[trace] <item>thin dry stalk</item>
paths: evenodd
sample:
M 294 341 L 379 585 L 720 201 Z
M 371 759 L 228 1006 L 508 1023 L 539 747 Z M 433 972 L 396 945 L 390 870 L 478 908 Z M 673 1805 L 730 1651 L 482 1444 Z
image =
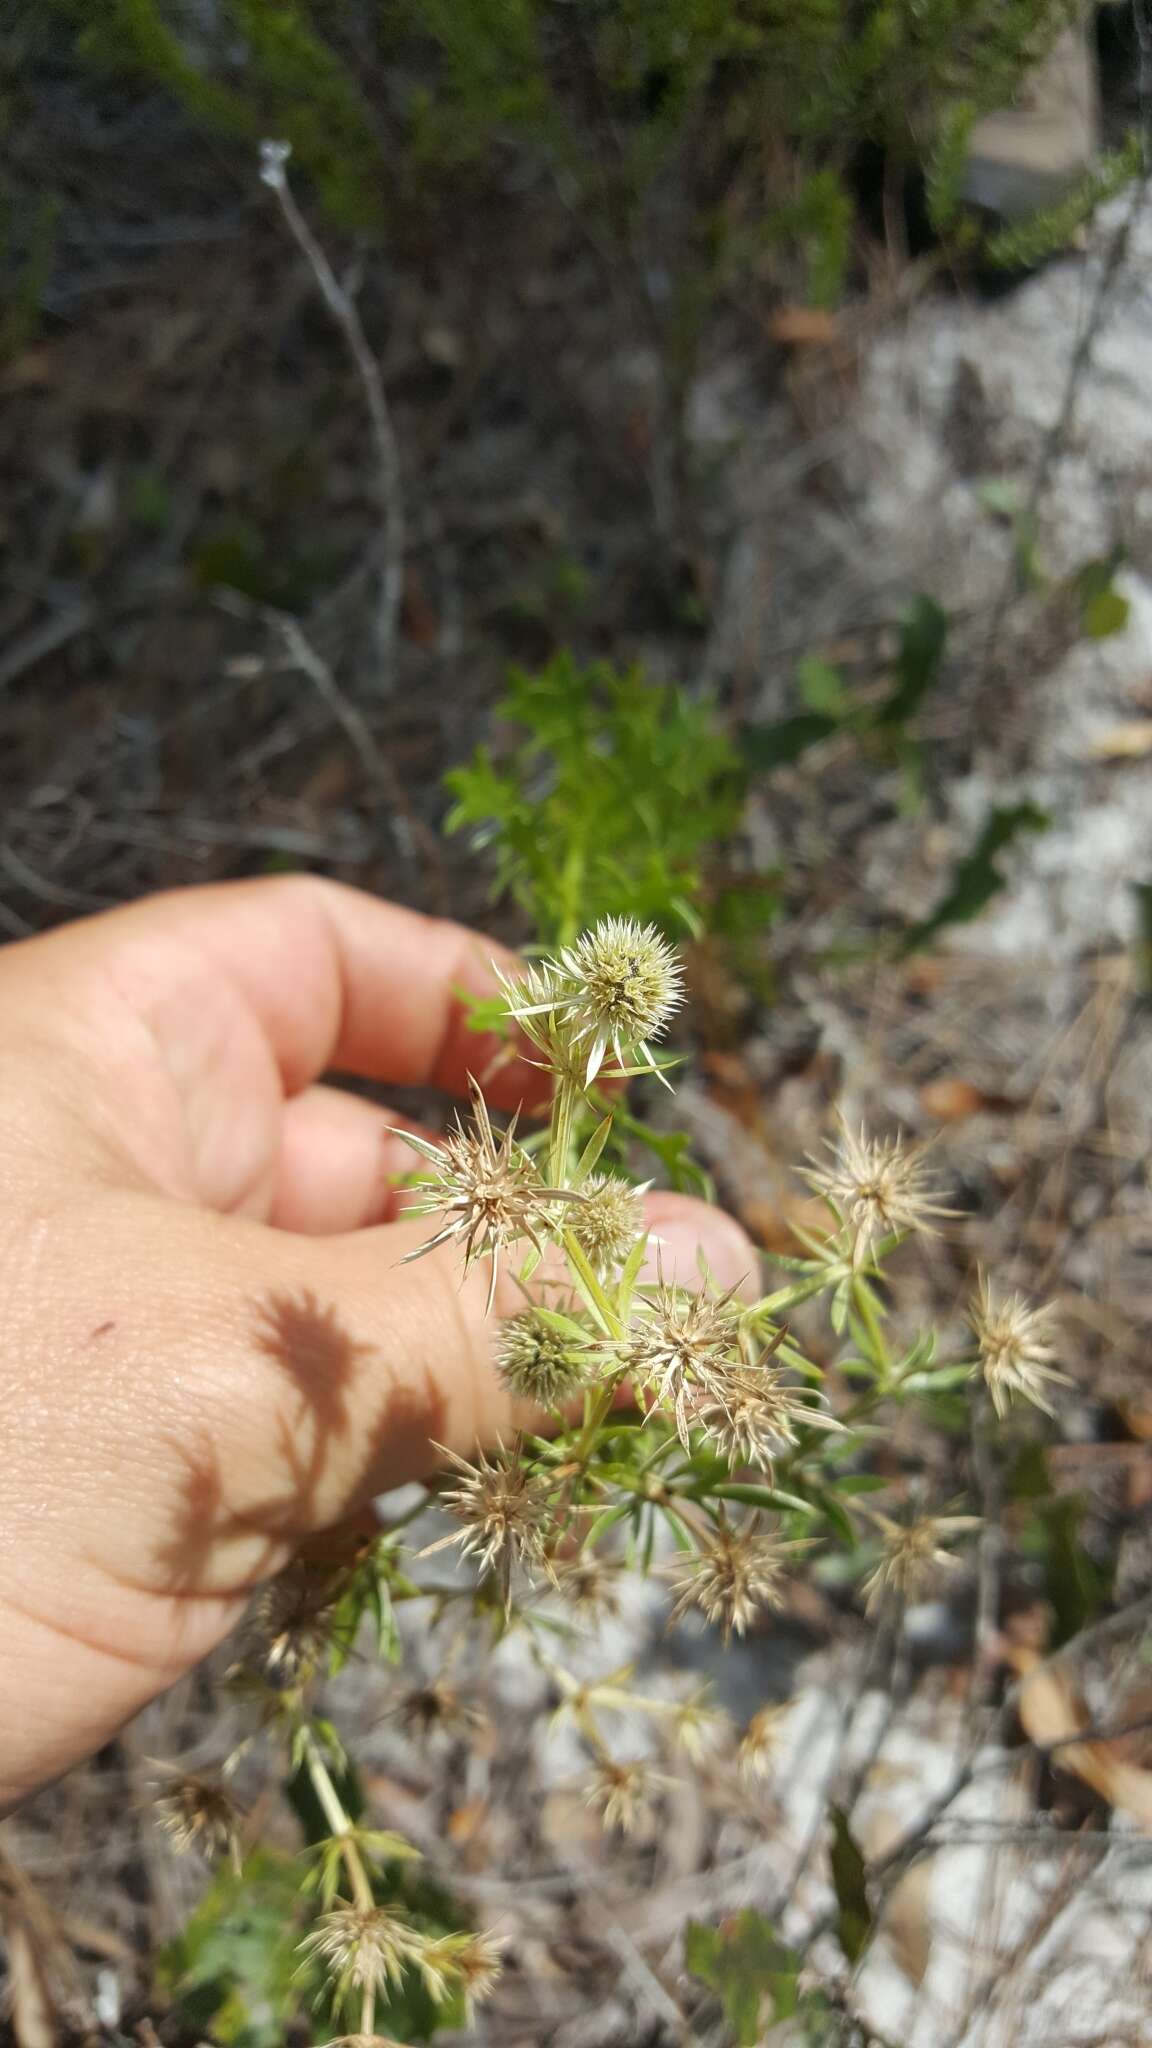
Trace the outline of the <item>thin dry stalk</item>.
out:
M 275 196 L 286 225 L 308 264 L 327 309 L 344 337 L 365 396 L 377 458 L 377 482 L 382 514 L 381 561 L 374 638 L 378 666 L 376 684 L 379 693 L 388 694 L 394 686 L 400 608 L 403 592 L 406 527 L 399 449 L 379 367 L 367 340 L 355 302 L 337 278 L 327 256 L 297 204 L 286 175 L 290 145 L 268 140 L 261 146 L 261 178 Z

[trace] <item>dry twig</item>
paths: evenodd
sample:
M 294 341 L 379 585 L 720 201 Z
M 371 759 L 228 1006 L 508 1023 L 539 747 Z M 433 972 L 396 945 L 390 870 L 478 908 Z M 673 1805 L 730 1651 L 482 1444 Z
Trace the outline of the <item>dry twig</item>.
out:
M 375 626 L 375 646 L 379 666 L 377 685 L 382 694 L 391 690 L 395 680 L 396 647 L 403 586 L 406 526 L 398 446 L 378 364 L 369 345 L 354 300 L 338 280 L 325 253 L 298 206 L 285 173 L 291 145 L 268 140 L 261 147 L 261 179 L 274 194 L 287 227 L 310 268 L 326 307 L 343 335 L 363 389 L 376 450 L 378 487 L 382 514 L 382 554 Z

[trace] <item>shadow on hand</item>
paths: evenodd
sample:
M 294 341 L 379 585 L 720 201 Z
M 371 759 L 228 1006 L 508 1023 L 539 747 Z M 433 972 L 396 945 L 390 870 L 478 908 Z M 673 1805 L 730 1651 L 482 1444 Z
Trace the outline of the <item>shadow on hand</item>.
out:
M 431 1472 L 438 1461 L 432 1445 L 443 1438 L 446 1418 L 446 1399 L 427 1368 L 419 1385 L 384 1385 L 377 1413 L 367 1424 L 355 1421 L 349 1396 L 355 1377 L 370 1371 L 375 1349 L 348 1331 L 336 1309 L 305 1289 L 295 1294 L 275 1292 L 255 1303 L 254 1348 L 284 1372 L 295 1397 L 276 1414 L 273 1431 L 285 1477 L 282 1485 L 241 1507 L 226 1497 L 218 1451 L 206 1431 L 195 1444 L 174 1446 L 183 1465 L 169 1534 L 155 1555 L 165 1593 L 190 1595 L 221 1590 L 221 1565 L 229 1547 L 243 1543 L 246 1559 L 241 1583 L 253 1586 L 279 1568 L 286 1543 L 296 1547 L 344 1521 L 378 1491 Z M 345 1476 L 335 1500 L 326 1484 L 335 1452 Z

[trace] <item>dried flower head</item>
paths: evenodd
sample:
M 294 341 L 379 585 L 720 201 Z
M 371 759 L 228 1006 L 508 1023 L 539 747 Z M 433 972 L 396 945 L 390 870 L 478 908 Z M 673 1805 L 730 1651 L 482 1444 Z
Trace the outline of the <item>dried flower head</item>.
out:
M 722 1393 L 703 1396 L 695 1418 L 733 1465 L 751 1465 L 768 1474 L 782 1449 L 796 1444 L 798 1429 L 808 1427 L 837 1431 L 843 1426 L 822 1407 L 812 1390 L 789 1379 L 789 1367 L 770 1361 L 771 1346 L 757 1362 L 732 1373 L 723 1384 Z
M 924 1169 L 925 1145 L 908 1145 L 901 1139 L 882 1140 L 869 1137 L 863 1127 L 856 1134 L 843 1122 L 837 1141 L 828 1141 L 834 1162 L 826 1167 L 812 1163 L 803 1176 L 825 1199 L 835 1214 L 852 1232 L 856 1259 L 864 1260 L 878 1236 L 911 1231 L 932 1234 L 935 1220 L 956 1213 L 938 1203 L 939 1186 Z
M 773 1704 L 759 1709 L 748 1722 L 741 1736 L 737 1751 L 738 1762 L 742 1775 L 748 1780 L 762 1780 L 769 1777 L 780 1751 L 783 1732 L 789 1716 L 789 1707 Z
M 682 972 L 674 951 L 653 926 L 643 926 L 633 917 L 607 917 L 554 960 L 514 983 L 500 977 L 510 1013 L 536 1040 L 562 1056 L 565 1048 L 582 1054 L 584 1084 L 588 1086 L 600 1070 L 610 1048 L 621 1068 L 636 1062 L 658 1072 L 648 1041 L 661 1035 L 683 999 Z
M 671 1613 L 674 1621 L 696 1606 L 710 1623 L 720 1627 L 726 1644 L 734 1633 L 741 1636 L 764 1609 L 779 1609 L 783 1603 L 783 1582 L 789 1553 L 808 1547 L 805 1541 L 785 1542 L 748 1524 L 736 1529 L 722 1524 L 699 1548 L 688 1567 L 674 1583 L 678 1596 Z
M 571 1190 L 548 1188 L 542 1182 L 534 1162 L 515 1138 L 515 1121 L 499 1136 L 494 1132 L 483 1095 L 474 1081 L 471 1090 L 476 1125 L 468 1130 L 460 1122 L 436 1145 L 410 1132 L 396 1132 L 434 1167 L 431 1192 L 412 1206 L 414 1214 L 447 1214 L 450 1220 L 425 1243 L 405 1255 L 405 1264 L 450 1241 L 462 1241 L 466 1272 L 480 1257 L 492 1260 L 488 1308 L 493 1304 L 501 1250 L 525 1238 L 538 1250 L 553 1227 L 553 1209 L 557 1203 L 578 1203 L 581 1197 Z
M 419 1933 L 395 1910 L 376 1907 L 342 1906 L 324 1916 L 300 1945 L 303 1953 L 319 1962 L 332 1978 L 337 2004 L 358 1992 L 382 1993 L 402 1983 L 407 1964 L 417 1959 L 423 1943 Z
M 642 1198 L 645 1188 L 638 1188 L 613 1175 L 593 1174 L 583 1181 L 579 1191 L 583 1199 L 569 1222 L 570 1232 L 596 1272 L 605 1273 L 625 1262 L 646 1230 Z
M 246 1660 L 270 1686 L 287 1691 L 306 1681 L 324 1664 L 332 1644 L 339 1588 L 330 1574 L 320 1571 L 306 1559 L 297 1559 L 258 1592 L 249 1614 L 246 1630 Z
M 1019 1293 L 997 1298 L 989 1282 L 982 1276 L 970 1316 L 978 1345 L 980 1366 L 998 1417 L 1004 1418 L 1016 1396 L 1029 1402 L 1051 1416 L 1053 1412 L 1046 1396 L 1046 1386 L 1069 1383 L 1067 1376 L 1054 1369 L 1050 1362 L 1056 1354 L 1050 1341 L 1055 1311 L 1049 1306 L 1031 1307 Z
M 556 966 L 550 962 L 531 964 L 510 975 L 493 960 L 493 974 L 503 996 L 508 1017 L 518 1022 L 524 1034 L 546 1057 L 533 1064 L 551 1069 L 565 1064 L 564 1055 L 569 1039 L 562 1018 L 565 1002 Z
M 512 1394 L 546 1408 L 560 1406 L 579 1390 L 588 1377 L 589 1337 L 570 1317 L 562 1317 L 542 1308 L 531 1308 L 501 1323 L 497 1344 L 497 1366 L 505 1385 Z
M 491 1458 L 481 1449 L 474 1465 L 444 1446 L 435 1446 L 463 1476 L 456 1486 L 440 1495 L 440 1502 L 465 1525 L 459 1532 L 434 1542 L 421 1554 L 429 1555 L 449 1545 L 459 1544 L 463 1555 L 476 1557 L 482 1571 L 496 1573 L 508 1603 L 512 1568 L 517 1561 L 529 1565 L 546 1564 L 544 1538 L 549 1519 L 548 1493 L 542 1480 L 524 1469 L 516 1444 L 509 1449 L 500 1444 Z
M 238 1872 L 240 1865 L 240 1829 L 243 1816 L 240 1808 L 220 1782 L 191 1774 L 174 1773 L 154 1798 L 153 1810 L 156 1820 L 178 1852 L 196 1851 L 210 1861 L 226 1856 Z
M 661 1279 L 651 1296 L 644 1301 L 632 1326 L 621 1358 L 628 1377 L 673 1417 L 678 1435 L 687 1449 L 689 1430 L 704 1403 L 724 1409 L 734 1374 L 738 1375 L 743 1362 L 737 1335 L 741 1310 L 730 1291 L 718 1296 L 705 1290 L 692 1295 Z
M 410 1687 L 402 1694 L 393 1711 L 396 1719 L 410 1736 L 420 1742 L 427 1742 L 437 1735 L 470 1736 L 484 1725 L 484 1715 L 476 1706 L 465 1700 L 441 1677 L 423 1685 Z
M 868 1613 L 874 1613 L 889 1592 L 904 1603 L 916 1598 L 931 1585 L 939 1570 L 958 1567 L 960 1560 L 942 1546 L 944 1539 L 979 1527 L 978 1516 L 926 1516 L 902 1524 L 874 1510 L 866 1511 L 882 1536 L 883 1556 L 863 1585 Z
M 555 1566 L 555 1586 L 557 1591 L 578 1617 L 591 1621 L 617 1615 L 620 1610 L 620 1585 L 622 1566 L 618 1559 L 602 1556 L 592 1551 L 582 1551 Z
M 652 1817 L 656 1795 L 664 1782 L 645 1760 L 617 1761 L 605 1755 L 597 1760 L 586 1790 L 586 1803 L 599 1814 L 605 1827 L 627 1834 L 633 1834 Z
M 490 1994 L 501 1973 L 500 1943 L 488 1936 L 459 1932 L 425 1939 L 416 1959 L 425 1988 L 438 2005 L 456 1994 L 462 1994 L 467 2021 L 472 2021 L 474 2004 Z
M 709 1748 L 713 1747 L 727 1724 L 727 1717 L 723 1710 L 709 1704 L 709 1689 L 706 1685 L 698 1688 L 682 1701 L 677 1702 L 670 1715 L 671 1734 L 676 1744 L 694 1763 L 700 1761 Z

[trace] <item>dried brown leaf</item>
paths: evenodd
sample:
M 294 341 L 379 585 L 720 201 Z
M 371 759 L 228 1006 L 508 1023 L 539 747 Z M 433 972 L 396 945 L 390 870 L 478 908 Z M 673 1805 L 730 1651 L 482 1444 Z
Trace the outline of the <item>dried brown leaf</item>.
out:
M 769 320 L 768 327 L 772 339 L 786 346 L 800 347 L 826 346 L 838 337 L 839 325 L 836 315 L 828 310 L 801 306 L 784 306 L 776 310 Z
M 924 1860 L 913 1865 L 895 1885 L 883 1916 L 882 1929 L 899 1968 L 917 1989 L 926 1975 L 931 1954 L 933 1935 L 930 1902 L 932 1867 L 930 1861 Z
M 991 1111 L 1002 1113 L 1015 1106 L 1004 1096 L 990 1094 L 979 1086 L 957 1076 L 943 1076 L 925 1084 L 920 1091 L 920 1103 L 927 1116 L 938 1122 L 958 1121 L 978 1113 Z
M 1043 1746 L 1060 1744 L 1051 1757 L 1055 1767 L 1073 1773 L 1116 1809 L 1134 1818 L 1145 1832 L 1152 1833 L 1152 1772 L 1134 1765 L 1119 1755 L 1117 1742 L 1095 1739 L 1080 1742 L 1069 1740 L 1092 1723 L 1088 1710 L 1058 1663 L 1036 1660 L 1029 1669 L 1029 1652 L 1017 1650 L 1013 1659 L 1017 1669 L 1026 1672 L 1019 1690 L 1017 1708 L 1022 1727 L 1031 1740 Z
M 1121 723 L 1100 736 L 1088 749 L 1088 758 L 1101 761 L 1143 758 L 1152 752 L 1152 719 L 1144 718 Z

